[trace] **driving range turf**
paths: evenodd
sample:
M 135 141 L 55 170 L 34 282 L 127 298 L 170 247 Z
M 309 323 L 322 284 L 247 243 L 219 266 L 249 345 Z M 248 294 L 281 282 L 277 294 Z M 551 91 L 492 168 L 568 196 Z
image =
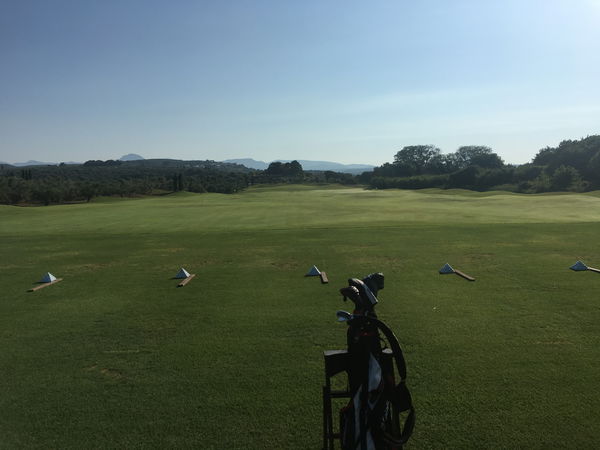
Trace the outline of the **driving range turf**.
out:
M 459 191 L 368 191 L 360 188 L 281 186 L 257 187 L 236 195 L 183 194 L 137 199 L 99 199 L 86 204 L 45 207 L 0 207 L 0 448 L 94 448 L 317 449 L 321 447 L 321 388 L 323 381 L 323 350 L 344 348 L 346 325 L 335 322 L 336 309 L 352 310 L 337 292 L 347 279 L 382 270 L 387 280 L 377 308 L 380 318 L 394 330 L 404 350 L 417 419 L 414 435 L 406 448 L 592 448 L 600 446 L 600 274 L 567 270 L 578 258 L 594 267 L 600 267 L 600 198 L 597 193 L 532 195 Z M 35 292 L 26 292 L 47 270 L 64 281 Z M 478 279 L 472 283 L 453 275 L 438 275 L 437 270 L 446 262 Z M 183 289 L 172 278 L 181 266 L 197 276 Z M 329 285 L 303 276 L 313 264 L 328 273 Z

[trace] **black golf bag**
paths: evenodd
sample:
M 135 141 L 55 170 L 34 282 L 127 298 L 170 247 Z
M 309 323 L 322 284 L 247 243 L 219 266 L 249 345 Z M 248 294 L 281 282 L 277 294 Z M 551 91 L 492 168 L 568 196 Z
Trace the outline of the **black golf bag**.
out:
M 355 304 L 354 314 L 338 311 L 338 317 L 348 323 L 347 339 L 350 364 L 348 371 L 351 401 L 340 411 L 341 436 L 343 450 L 392 450 L 401 449 L 411 436 L 415 421 L 415 414 L 409 390 L 406 386 L 406 366 L 400 346 L 394 334 L 384 323 L 377 319 L 374 308 L 378 301 L 376 295 L 378 291 L 383 288 L 384 275 L 376 272 L 361 280 L 353 278 L 349 280 L 349 286 L 340 290 L 345 299 L 350 298 Z M 397 372 L 399 380 L 395 380 Z

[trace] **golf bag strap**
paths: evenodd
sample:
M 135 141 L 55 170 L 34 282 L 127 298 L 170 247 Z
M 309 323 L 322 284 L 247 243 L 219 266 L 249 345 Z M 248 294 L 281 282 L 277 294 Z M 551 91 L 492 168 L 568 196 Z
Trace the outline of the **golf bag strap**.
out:
M 402 350 L 398 341 L 392 330 L 384 323 L 377 319 L 371 319 L 373 323 L 382 331 L 390 345 L 396 364 L 401 379 L 395 388 L 394 397 L 393 401 L 400 411 L 409 411 L 398 438 L 388 435 L 384 437 L 390 444 L 400 446 L 408 441 L 414 429 L 415 421 L 415 411 L 412 403 L 412 399 L 409 391 L 406 385 L 406 380 L 407 372 Z
M 415 412 L 412 406 L 405 421 L 399 437 L 392 436 L 386 433 L 384 434 L 383 438 L 387 444 L 400 447 L 408 442 L 413 432 L 415 423 Z
M 402 382 L 406 379 L 407 375 L 406 364 L 404 359 L 402 350 L 396 337 L 393 332 L 386 324 L 381 321 L 377 319 L 371 318 L 370 320 L 381 330 L 387 339 L 391 347 L 400 377 Z

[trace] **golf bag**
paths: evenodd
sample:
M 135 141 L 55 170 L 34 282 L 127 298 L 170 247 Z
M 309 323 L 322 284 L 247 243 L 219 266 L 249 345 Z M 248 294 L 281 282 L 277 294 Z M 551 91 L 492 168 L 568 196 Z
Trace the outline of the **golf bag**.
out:
M 376 295 L 378 291 L 383 288 L 384 275 L 377 273 L 368 276 L 362 280 L 353 278 L 348 281 L 350 286 L 340 289 L 345 301 L 349 297 L 355 304 L 354 314 L 338 311 L 338 317 L 348 323 L 347 340 L 350 363 L 348 372 L 351 401 L 340 411 L 341 437 L 343 450 L 392 450 L 401 449 L 411 436 L 415 421 L 415 414 L 409 390 L 406 386 L 406 366 L 400 346 L 393 332 L 384 323 L 377 319 L 374 308 L 378 301 Z M 396 384 L 395 375 L 396 370 L 400 380 Z

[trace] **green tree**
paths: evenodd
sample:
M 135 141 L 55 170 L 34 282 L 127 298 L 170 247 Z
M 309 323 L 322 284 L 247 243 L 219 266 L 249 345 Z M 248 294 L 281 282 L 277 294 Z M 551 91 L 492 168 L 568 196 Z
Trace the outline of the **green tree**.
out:
M 289 175 L 291 176 L 295 176 L 300 175 L 303 173 L 303 169 L 300 163 L 296 160 L 295 160 L 289 163 Z
M 547 147 L 539 151 L 533 160 L 533 164 L 546 166 L 551 174 L 561 166 L 570 166 L 576 169 L 584 179 L 594 182 L 596 172 L 590 167 L 591 161 L 600 150 L 600 135 L 594 135 L 578 140 L 564 140 L 555 148 Z
M 552 190 L 564 191 L 565 190 L 577 190 L 575 191 L 583 190 L 583 181 L 578 171 L 574 168 L 570 166 L 566 166 L 562 165 L 555 170 L 550 181 Z
M 425 173 L 428 164 L 435 160 L 439 157 L 441 153 L 440 149 L 432 145 L 415 145 L 413 146 L 406 146 L 395 154 L 394 159 L 394 165 L 403 167 L 405 171 L 410 172 L 413 174 L 420 174 Z
M 469 166 L 464 168 L 449 175 L 449 183 L 450 187 L 459 188 L 463 188 L 468 189 L 473 188 L 476 184 L 477 179 L 478 171 L 477 167 L 473 166 Z
M 588 169 L 588 175 L 587 179 L 592 183 L 594 189 L 600 188 L 600 150 L 589 160 Z
M 461 146 L 455 153 L 455 161 L 459 169 L 465 168 L 472 165 L 490 169 L 500 168 L 504 166 L 502 159 L 487 146 Z
M 273 175 L 280 176 L 284 174 L 283 171 L 284 173 L 283 163 L 281 162 L 276 161 L 271 163 L 270 163 L 268 167 L 265 171 L 268 175 Z
M 551 177 L 545 173 L 542 173 L 537 177 L 530 183 L 531 191 L 538 193 L 546 192 L 551 191 L 552 187 L 551 186 Z
M 285 163 L 279 162 L 272 162 L 265 171 L 267 175 L 283 177 L 295 177 L 299 176 L 303 174 L 303 169 L 301 165 L 298 161 L 294 160 L 295 161 Z
M 88 203 L 93 197 L 94 197 L 99 194 L 98 193 L 99 188 L 97 184 L 89 182 L 86 182 L 81 185 L 80 191 L 82 195 Z

